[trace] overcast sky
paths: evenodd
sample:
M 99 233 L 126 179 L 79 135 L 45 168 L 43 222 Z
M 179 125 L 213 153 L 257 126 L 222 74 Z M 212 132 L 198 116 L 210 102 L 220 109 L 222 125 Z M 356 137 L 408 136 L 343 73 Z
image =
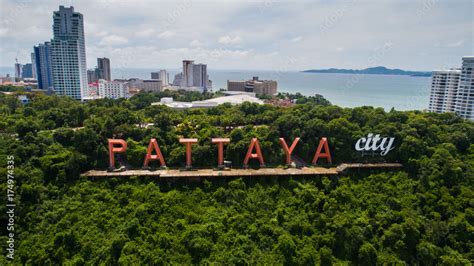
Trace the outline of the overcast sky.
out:
M 96 57 L 110 57 L 112 67 L 135 68 L 180 68 L 182 59 L 193 59 L 207 64 L 210 69 L 297 70 L 316 68 L 362 68 L 380 65 L 411 70 L 429 70 L 460 66 L 462 55 L 474 55 L 474 0 L 370 1 L 353 0 L 345 1 L 279 1 L 275 0 L 233 1 L 212 1 L 182 0 L 168 1 L 112 0 L 49 1 L 39 0 L 0 0 L 0 66 L 12 66 L 16 57 L 22 63 L 29 62 L 33 45 L 52 39 L 52 13 L 59 5 L 72 6 L 84 15 L 87 61 L 88 68 L 96 67 Z

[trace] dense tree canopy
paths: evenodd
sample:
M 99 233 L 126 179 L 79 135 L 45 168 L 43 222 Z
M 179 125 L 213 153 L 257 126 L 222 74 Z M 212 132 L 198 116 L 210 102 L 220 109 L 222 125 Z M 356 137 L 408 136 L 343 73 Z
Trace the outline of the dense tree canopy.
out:
M 474 234 L 474 124 L 451 114 L 435 114 L 416 111 L 403 112 L 370 107 L 344 108 L 332 105 L 319 96 L 285 95 L 296 101 L 297 105 L 285 108 L 247 103 L 238 106 L 224 105 L 209 109 L 193 109 L 178 111 L 150 104 L 165 96 L 187 101 L 208 99 L 212 94 L 164 92 L 159 94 L 141 93 L 128 100 L 105 99 L 82 103 L 63 97 L 30 94 L 31 102 L 24 106 L 12 95 L 0 95 L 0 176 L 6 176 L 6 155 L 15 155 L 16 202 L 17 208 L 15 260 L 17 264 L 157 264 L 169 262 L 180 264 L 201 263 L 260 264 L 328 264 L 340 262 L 363 264 L 407 263 L 412 264 L 468 264 L 474 260 L 473 246 Z M 105 169 L 108 164 L 107 137 L 126 139 L 129 145 L 128 153 L 117 161 L 133 168 L 141 168 L 149 138 L 157 139 L 168 166 L 183 167 L 185 160 L 184 146 L 177 141 L 179 137 L 197 137 L 200 145 L 193 147 L 193 164 L 202 167 L 216 166 L 218 148 L 209 141 L 213 137 L 230 137 L 232 142 L 225 149 L 225 157 L 237 167 L 241 166 L 251 138 L 257 137 L 260 141 L 266 164 L 277 167 L 284 163 L 284 155 L 277 138 L 284 137 L 290 143 L 296 136 L 302 139 L 294 153 L 306 162 L 310 162 L 321 137 L 328 137 L 334 163 L 384 161 L 404 163 L 404 170 L 392 172 L 353 172 L 337 177 L 292 178 L 288 177 L 220 179 L 194 183 L 137 177 L 124 179 L 114 178 L 95 180 L 80 177 L 80 173 L 92 169 Z M 377 156 L 362 156 L 353 149 L 355 139 L 374 133 L 396 138 L 394 150 L 382 159 Z M 6 224 L 6 206 L 1 204 L 1 223 Z M 6 228 L 2 226 L 1 243 L 6 243 Z M 6 183 L 2 182 L 1 189 L 6 192 Z M 7 263 L 2 256 L 0 264 Z

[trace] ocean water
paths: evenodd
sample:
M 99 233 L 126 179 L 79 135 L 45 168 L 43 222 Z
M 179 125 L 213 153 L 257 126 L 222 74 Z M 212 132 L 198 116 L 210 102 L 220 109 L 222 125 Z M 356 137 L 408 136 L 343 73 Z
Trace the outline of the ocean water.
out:
M 342 74 L 308 73 L 293 71 L 261 71 L 239 70 L 216 70 L 208 69 L 210 79 L 213 81 L 213 89 L 217 90 L 221 88 L 226 88 L 227 80 L 241 80 L 250 79 L 254 76 L 259 76 L 260 79 L 272 79 L 278 81 L 278 91 L 295 93 L 299 92 L 304 95 L 309 95 L 321 94 L 332 103 L 344 107 L 370 106 L 381 107 L 388 111 L 392 108 L 399 110 L 422 110 L 427 109 L 429 102 L 430 85 L 431 79 L 428 77 L 418 77 L 391 75 L 364 75 Z M 150 79 L 150 72 L 159 70 L 159 68 L 153 69 L 122 68 L 118 69 L 112 69 L 112 78 L 129 78 L 133 77 L 146 79 Z M 0 67 L 0 75 L 3 76 L 7 73 L 13 74 L 13 68 Z M 171 81 L 180 70 L 176 69 L 168 69 Z

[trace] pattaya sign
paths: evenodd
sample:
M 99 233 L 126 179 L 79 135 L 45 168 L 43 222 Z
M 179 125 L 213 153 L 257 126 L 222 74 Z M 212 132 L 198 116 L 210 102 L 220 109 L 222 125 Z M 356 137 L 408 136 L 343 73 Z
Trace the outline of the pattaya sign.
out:
M 358 140 L 355 145 L 355 147 L 356 151 L 365 152 L 376 152 L 380 151 L 380 155 L 383 156 L 387 155 L 390 151 L 394 149 L 393 145 L 395 138 L 391 137 L 385 137 L 381 138 L 379 134 L 375 135 L 375 137 L 373 133 L 369 133 L 367 137 L 363 137 Z
M 393 144 L 394 138 L 382 137 L 378 134 L 376 135 L 369 133 L 367 137 L 360 138 L 355 145 L 356 151 L 367 152 L 376 152 L 380 151 L 380 155 L 384 156 L 389 152 L 394 149 Z M 156 139 L 151 138 L 144 159 L 143 167 L 147 167 L 151 161 L 158 161 L 161 166 L 166 166 L 166 162 Z M 243 161 L 244 167 L 248 167 L 249 160 L 257 160 L 262 168 L 266 164 L 257 138 L 253 138 L 250 142 L 248 149 Z M 109 169 L 115 169 L 115 155 L 119 153 L 126 153 L 127 149 L 127 142 L 122 139 L 108 139 L 109 159 Z M 315 152 L 311 163 L 315 166 L 320 159 L 325 159 L 328 163 L 332 163 L 332 160 L 327 137 L 320 138 L 319 144 Z M 230 138 L 212 138 L 211 143 L 217 145 L 217 163 L 218 167 L 224 167 L 224 145 L 230 143 Z M 198 139 L 194 138 L 180 138 L 179 142 L 185 146 L 186 152 L 186 168 L 192 168 L 192 146 L 198 143 Z M 291 156 L 301 138 L 295 138 L 290 147 L 284 138 L 278 138 L 285 155 L 285 162 L 288 166 L 291 162 Z
M 151 161 L 158 161 L 161 166 L 166 166 L 166 161 L 160 149 L 156 139 L 152 138 L 149 143 L 145 157 L 143 166 L 147 168 Z M 257 138 L 252 138 L 249 147 L 244 159 L 244 167 L 248 167 L 249 161 L 252 160 L 257 160 L 262 168 L 265 165 L 264 158 Z M 108 139 L 109 157 L 109 165 L 110 169 L 115 168 L 115 154 L 120 153 L 125 153 L 127 149 L 127 142 L 122 139 Z M 323 137 L 320 141 L 313 158 L 312 164 L 316 165 L 319 159 L 325 159 L 330 163 L 332 162 L 332 158 L 330 152 L 327 138 Z M 224 145 L 230 142 L 230 138 L 212 138 L 211 142 L 217 145 L 218 161 L 217 160 L 218 167 L 224 167 Z M 186 146 L 186 167 L 188 168 L 192 167 L 192 145 L 199 143 L 197 138 L 180 138 L 179 142 Z M 296 146 L 300 140 L 300 138 L 295 138 L 289 148 L 284 138 L 280 138 L 279 140 L 285 155 L 285 163 L 289 165 L 291 162 L 291 156 Z

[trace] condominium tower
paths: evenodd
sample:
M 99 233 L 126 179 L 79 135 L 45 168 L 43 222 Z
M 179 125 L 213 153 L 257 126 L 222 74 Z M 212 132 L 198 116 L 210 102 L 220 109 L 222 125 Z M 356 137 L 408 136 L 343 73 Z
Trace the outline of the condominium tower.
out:
M 459 87 L 457 91 L 456 99 L 455 112 L 462 117 L 470 120 L 474 121 L 474 56 L 468 56 L 461 59 L 463 60 L 462 65 L 460 79 L 459 83 Z
M 80 101 L 88 90 L 86 60 L 83 16 L 81 13 L 75 12 L 73 7 L 68 7 L 60 6 L 58 11 L 53 12 L 53 38 L 51 41 L 52 50 L 51 48 L 52 68 L 53 84 L 56 94 L 60 95 L 69 96 Z
M 98 79 L 103 79 L 109 81 L 111 81 L 111 74 L 110 65 L 110 61 L 109 59 L 104 57 L 105 58 L 97 58 L 97 71 Z
M 430 99 L 429 107 L 429 111 L 437 113 L 452 112 L 456 111 L 454 109 L 456 101 L 456 96 L 458 89 L 459 83 L 459 79 L 461 74 L 461 70 L 453 69 L 448 70 L 432 71 L 432 81 Z
M 429 107 L 429 111 L 438 113 L 453 112 L 459 115 L 460 117 L 474 121 L 474 56 L 462 57 L 462 68 L 439 71 L 433 71 L 432 76 L 432 82 Z
M 48 90 L 48 92 L 52 92 L 53 88 L 52 68 L 51 53 L 51 46 L 50 42 L 44 42 L 46 43 L 39 44 L 33 48 L 35 53 L 33 53 L 34 57 L 35 68 L 36 76 L 38 84 L 38 89 Z

